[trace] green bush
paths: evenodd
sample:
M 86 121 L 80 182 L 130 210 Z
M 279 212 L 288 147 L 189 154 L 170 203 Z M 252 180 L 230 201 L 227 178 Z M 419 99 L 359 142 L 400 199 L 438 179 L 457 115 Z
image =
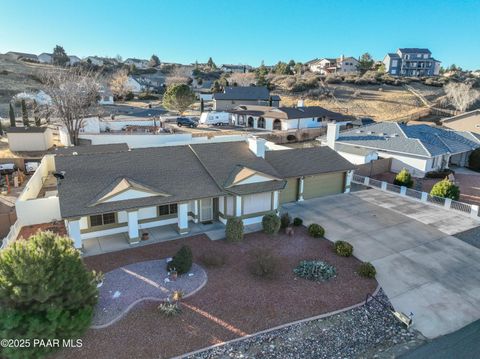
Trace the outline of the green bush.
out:
M 425 174 L 425 178 L 444 178 L 451 174 L 452 174 L 456 173 L 452 170 L 450 169 L 440 169 L 442 170 L 430 171 Z
M 87 270 L 83 262 L 79 251 L 75 249 L 71 240 L 66 237 L 61 237 L 51 232 L 39 232 L 27 240 L 15 241 L 0 252 L 0 338 L 5 339 L 63 339 L 80 338 L 90 325 L 98 295 L 97 283 L 101 280 L 101 276 L 92 271 Z M 43 357 L 55 348 L 43 347 L 32 347 L 26 348 L 0 348 L 0 357 L 21 358 Z
M 318 224 L 312 224 L 308 226 L 308 232 L 310 235 L 311 236 L 315 238 L 319 238 L 324 236 L 325 232 L 324 228 Z
M 229 242 L 239 242 L 243 240 L 244 232 L 244 228 L 243 221 L 239 218 L 229 218 L 227 221 L 226 227 L 225 232 L 226 230 L 226 240 Z
M 133 92 L 128 92 L 125 96 L 125 100 L 128 101 L 132 100 L 134 99 L 134 95 Z
M 403 186 L 409 188 L 413 187 L 413 180 L 411 176 L 411 175 L 407 169 L 402 169 L 396 176 L 394 180 L 394 184 L 399 186 Z
M 370 263 L 369 262 L 365 262 L 361 264 L 358 269 L 358 274 L 363 277 L 370 278 L 375 278 L 376 274 L 376 270 L 374 266 Z
M 262 222 L 262 226 L 265 233 L 270 234 L 274 234 L 278 233 L 279 230 L 281 225 L 280 219 L 275 213 L 271 213 L 264 216 L 263 215 Z
M 219 267 L 223 266 L 226 262 L 226 258 L 224 254 L 220 252 L 214 251 L 208 251 L 210 252 L 201 255 L 199 259 L 202 264 L 207 267 L 212 268 Z
M 432 188 L 430 192 L 430 195 L 444 198 L 449 198 L 453 200 L 458 200 L 460 195 L 460 192 L 459 187 L 447 178 L 446 178 L 441 181 L 437 182 Z
M 276 256 L 266 249 L 259 249 L 254 250 L 250 252 L 251 261 L 250 262 L 250 270 L 253 275 L 264 278 L 273 278 L 276 272 L 278 266 L 279 260 Z
M 318 260 L 313 260 L 309 261 L 303 260 L 294 268 L 293 272 L 299 277 L 314 281 L 325 281 L 330 279 L 336 276 L 336 271 L 335 267 L 325 262 Z
M 337 255 L 345 257 L 350 257 L 353 253 L 353 246 L 349 243 L 348 242 L 339 240 L 340 241 L 336 241 L 334 244 L 335 251 Z
M 172 260 L 173 261 L 168 262 L 167 267 L 168 271 L 176 270 L 179 275 L 184 274 L 188 272 L 192 267 L 193 257 L 192 252 L 189 246 L 184 245 L 180 249 L 175 255 Z
M 280 218 L 281 222 L 281 228 L 287 228 L 291 223 L 291 216 L 287 213 L 283 213 Z
M 478 148 L 471 152 L 471 153 L 469 157 L 469 168 L 476 171 L 480 171 L 480 148 Z
M 301 218 L 297 217 L 295 217 L 293 221 L 293 225 L 296 226 L 301 226 L 303 224 L 303 220 Z

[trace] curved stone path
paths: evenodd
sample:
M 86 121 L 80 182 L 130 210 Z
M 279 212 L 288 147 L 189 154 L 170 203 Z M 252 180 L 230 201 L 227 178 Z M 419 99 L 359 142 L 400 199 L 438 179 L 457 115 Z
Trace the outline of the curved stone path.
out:
M 107 327 L 123 317 L 132 308 L 137 304 L 145 300 L 152 300 L 163 301 L 169 298 L 173 291 L 178 290 L 183 292 L 184 298 L 195 293 L 203 287 L 207 281 L 207 275 L 204 269 L 193 263 L 191 270 L 187 273 L 178 277 L 176 281 L 169 281 L 168 277 L 168 273 L 166 269 L 167 263 L 166 259 L 135 263 L 109 271 L 104 276 L 103 284 L 99 289 L 99 297 L 92 322 L 92 328 L 97 329 Z

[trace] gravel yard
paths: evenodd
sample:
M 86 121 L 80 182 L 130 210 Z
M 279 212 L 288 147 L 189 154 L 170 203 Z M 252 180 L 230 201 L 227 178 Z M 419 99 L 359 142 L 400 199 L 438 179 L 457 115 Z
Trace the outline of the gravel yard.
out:
M 185 243 L 192 248 L 195 262 L 201 265 L 200 258 L 202 254 L 215 252 L 225 256 L 226 262 L 222 267 L 207 268 L 208 282 L 199 292 L 183 300 L 181 315 L 171 318 L 165 318 L 160 313 L 156 302 L 143 302 L 139 304 L 120 320 L 104 329 L 89 330 L 84 337 L 82 348 L 65 350 L 57 354 L 57 358 L 166 358 L 186 353 L 287 323 L 348 307 L 363 301 L 367 293 L 373 293 L 377 286 L 377 281 L 359 277 L 356 271 L 360 263 L 357 259 L 340 257 L 333 253 L 332 244 L 327 240 L 310 238 L 303 227 L 298 227 L 293 238 L 282 234 L 272 237 L 259 232 L 246 235 L 243 243 L 228 243 L 222 240 L 212 241 L 202 235 L 84 258 L 86 263 L 91 268 L 105 272 L 133 263 L 170 257 Z M 296 278 L 292 269 L 303 259 L 321 259 L 335 266 L 337 270 L 337 276 L 327 282 L 318 283 Z M 280 259 L 276 277 L 270 280 L 254 277 L 249 270 L 250 257 L 249 252 L 256 248 L 268 249 Z

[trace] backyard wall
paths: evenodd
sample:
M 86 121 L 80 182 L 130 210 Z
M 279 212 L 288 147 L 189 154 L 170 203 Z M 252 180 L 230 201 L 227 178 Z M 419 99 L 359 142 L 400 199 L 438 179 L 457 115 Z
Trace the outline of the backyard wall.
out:
M 369 177 L 379 174 L 391 171 L 392 158 L 385 158 L 383 159 L 374 160 L 369 163 L 359 165 L 355 171 L 355 175 L 356 174 Z

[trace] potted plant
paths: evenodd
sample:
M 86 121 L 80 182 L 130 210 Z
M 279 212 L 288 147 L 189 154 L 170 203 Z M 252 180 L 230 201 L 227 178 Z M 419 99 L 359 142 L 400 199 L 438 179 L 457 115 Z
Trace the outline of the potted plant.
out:
M 142 235 L 142 241 L 147 240 L 149 239 L 149 235 L 148 232 L 143 232 Z

